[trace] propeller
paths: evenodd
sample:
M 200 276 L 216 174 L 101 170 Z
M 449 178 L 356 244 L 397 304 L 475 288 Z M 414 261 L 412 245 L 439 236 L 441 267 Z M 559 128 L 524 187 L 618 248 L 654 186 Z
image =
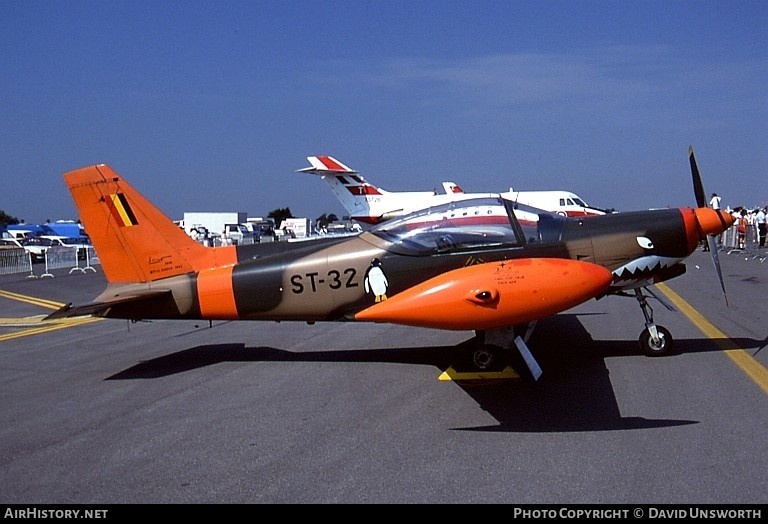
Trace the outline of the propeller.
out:
M 700 174 L 695 158 L 692 146 L 689 146 L 689 158 L 693 182 L 694 192 L 698 209 L 707 207 L 707 201 Z M 716 240 L 713 235 L 706 235 L 707 244 L 722 290 L 726 305 L 728 307 L 728 302 L 718 254 Z
M 694 192 L 697 205 L 700 208 L 707 207 L 707 201 L 700 174 L 695 158 L 692 146 L 689 146 L 689 158 L 693 181 Z

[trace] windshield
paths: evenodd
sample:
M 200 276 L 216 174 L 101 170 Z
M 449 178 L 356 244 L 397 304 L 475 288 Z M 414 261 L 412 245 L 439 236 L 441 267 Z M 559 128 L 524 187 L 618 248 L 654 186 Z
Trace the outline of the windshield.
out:
M 430 254 L 492 246 L 520 246 L 526 243 L 539 243 L 556 242 L 561 240 L 565 219 L 558 215 L 496 197 L 459 200 L 429 208 L 389 220 L 371 229 L 372 234 L 410 253 L 419 254 Z
M 588 206 L 584 201 L 579 198 L 574 197 L 572 200 L 573 201 L 575 205 L 582 207 L 588 207 Z
M 53 244 L 53 240 L 47 238 L 39 237 L 27 237 L 20 241 L 22 245 L 27 246 L 50 246 Z

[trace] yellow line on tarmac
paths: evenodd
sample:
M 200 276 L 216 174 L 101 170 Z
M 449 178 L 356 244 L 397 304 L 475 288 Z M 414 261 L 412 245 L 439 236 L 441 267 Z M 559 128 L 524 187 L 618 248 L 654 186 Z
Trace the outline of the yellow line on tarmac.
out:
M 98 321 L 104 320 L 99 317 L 81 317 L 74 319 L 68 319 L 65 321 L 57 320 L 59 321 L 41 322 L 40 326 L 12 333 L 8 333 L 0 336 L 0 342 L 13 339 L 57 330 Z
M 102 320 L 100 317 L 79 317 L 46 321 L 44 319 L 44 315 L 15 318 L 0 318 L 0 327 L 32 327 L 16 332 L 0 335 L 0 341 L 8 340 L 52 331 Z M 55 310 L 59 309 L 65 304 L 58 302 L 29 296 L 2 290 L 0 290 L 0 297 L 23 302 Z
M 0 290 L 0 297 L 6 298 L 44 307 L 57 310 L 66 304 L 45 299 L 38 298 L 2 290 Z
M 660 283 L 657 286 L 690 321 L 709 338 L 713 340 L 735 364 L 755 382 L 768 395 L 768 370 L 763 365 L 742 349 L 738 348 L 735 342 L 724 333 L 718 329 L 681 297 L 674 292 L 666 284 Z
M 0 318 L 0 327 L 21 327 L 38 326 L 46 315 L 34 315 L 32 316 L 23 317 L 7 318 Z

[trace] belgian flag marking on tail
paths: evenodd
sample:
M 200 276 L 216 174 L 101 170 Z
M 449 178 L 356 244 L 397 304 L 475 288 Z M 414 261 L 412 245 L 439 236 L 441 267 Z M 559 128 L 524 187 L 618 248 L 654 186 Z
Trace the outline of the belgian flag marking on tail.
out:
M 107 203 L 113 216 L 121 227 L 138 225 L 138 222 L 124 194 L 120 193 L 111 194 L 107 200 Z

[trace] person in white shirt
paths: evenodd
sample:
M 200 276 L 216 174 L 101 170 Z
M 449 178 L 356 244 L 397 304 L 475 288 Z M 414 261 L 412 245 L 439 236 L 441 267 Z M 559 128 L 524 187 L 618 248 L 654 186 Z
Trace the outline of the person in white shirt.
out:
M 755 217 L 756 222 L 758 230 L 759 244 L 761 248 L 765 246 L 766 237 L 768 234 L 768 217 L 766 213 L 768 213 L 768 206 L 758 210 Z
M 711 198 L 709 202 L 710 207 L 713 209 L 720 209 L 720 207 L 721 197 L 716 194 L 718 193 L 712 193 Z
M 718 193 L 712 193 L 709 203 L 709 206 L 713 209 L 720 209 L 721 197 L 716 194 Z M 722 246 L 722 235 L 718 235 L 717 242 L 718 248 Z M 707 242 L 705 239 L 704 244 L 703 251 L 709 251 L 709 247 Z

